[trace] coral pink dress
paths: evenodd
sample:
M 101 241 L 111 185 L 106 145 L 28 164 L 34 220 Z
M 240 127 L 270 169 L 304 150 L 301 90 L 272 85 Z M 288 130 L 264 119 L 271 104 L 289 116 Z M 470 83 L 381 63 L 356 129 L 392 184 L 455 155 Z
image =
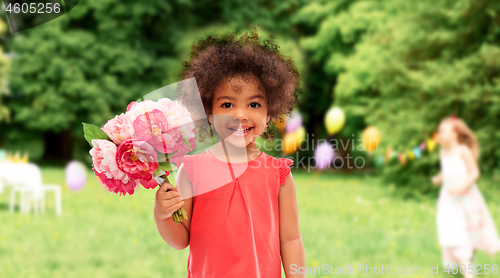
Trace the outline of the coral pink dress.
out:
M 483 197 L 476 184 L 472 185 L 468 191 L 460 195 L 453 195 L 449 193 L 449 189 L 467 178 L 468 170 L 466 165 L 457 151 L 450 155 L 445 155 L 441 154 L 441 166 L 443 185 L 440 191 L 437 210 L 437 219 L 438 237 L 439 243 L 442 249 L 442 257 L 444 264 L 459 263 L 458 260 L 467 261 L 472 260 L 474 249 L 482 249 L 490 253 L 494 253 L 500 251 L 500 242 L 495 225 L 489 212 Z
M 256 159 L 247 162 L 235 163 L 230 163 L 222 161 L 214 157 L 211 152 L 206 151 L 199 154 L 188 156 L 183 159 L 184 166 L 193 187 L 192 213 L 190 231 L 190 249 L 187 266 L 187 278 L 194 278 L 274 278 L 281 277 L 281 261 L 280 250 L 278 197 L 281 185 L 285 183 L 286 177 L 289 173 L 293 160 L 285 158 L 274 158 L 262 152 Z

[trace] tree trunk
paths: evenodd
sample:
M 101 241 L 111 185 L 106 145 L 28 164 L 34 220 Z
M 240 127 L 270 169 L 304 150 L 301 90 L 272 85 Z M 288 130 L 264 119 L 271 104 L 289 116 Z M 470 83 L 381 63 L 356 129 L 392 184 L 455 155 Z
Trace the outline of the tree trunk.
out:
M 56 164 L 65 164 L 72 159 L 73 141 L 72 130 L 68 129 L 61 132 L 57 133 L 51 131 L 47 131 L 44 135 L 44 145 L 43 162 L 47 163 Z

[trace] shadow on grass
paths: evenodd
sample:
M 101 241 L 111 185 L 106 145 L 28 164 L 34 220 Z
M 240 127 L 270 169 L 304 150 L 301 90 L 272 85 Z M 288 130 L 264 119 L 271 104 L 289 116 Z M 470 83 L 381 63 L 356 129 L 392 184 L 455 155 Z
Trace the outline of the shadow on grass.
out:
M 8 213 L 9 211 L 9 205 L 6 203 L 0 203 L 0 213 Z M 15 209 L 18 209 L 16 205 Z

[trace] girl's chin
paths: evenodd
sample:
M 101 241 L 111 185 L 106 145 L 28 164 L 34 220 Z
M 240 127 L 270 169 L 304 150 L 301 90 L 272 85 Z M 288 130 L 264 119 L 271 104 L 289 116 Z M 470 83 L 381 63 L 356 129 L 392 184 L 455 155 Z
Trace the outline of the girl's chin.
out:
M 251 141 L 246 138 L 236 138 L 229 137 L 224 141 L 229 143 L 235 147 L 241 148 L 245 148 Z

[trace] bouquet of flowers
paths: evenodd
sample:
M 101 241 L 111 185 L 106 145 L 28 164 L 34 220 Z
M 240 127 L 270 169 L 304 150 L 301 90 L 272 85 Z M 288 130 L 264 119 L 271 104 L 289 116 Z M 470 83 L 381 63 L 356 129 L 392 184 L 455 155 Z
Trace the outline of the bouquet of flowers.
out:
M 192 121 L 190 112 L 180 103 L 167 98 L 162 98 L 157 101 L 147 100 L 139 102 L 132 102 L 128 105 L 126 113 L 121 114 L 110 120 L 101 128 L 91 124 L 83 123 L 84 136 L 93 148 L 88 152 L 92 155 L 93 170 L 99 182 L 112 193 L 118 193 L 122 195 L 131 194 L 142 185 L 146 189 L 154 188 L 165 181 L 170 173 L 187 153 L 195 148 L 196 133 L 195 126 Z M 173 218 L 176 223 L 181 223 L 183 218 L 187 219 L 186 211 L 181 208 L 173 214 Z

